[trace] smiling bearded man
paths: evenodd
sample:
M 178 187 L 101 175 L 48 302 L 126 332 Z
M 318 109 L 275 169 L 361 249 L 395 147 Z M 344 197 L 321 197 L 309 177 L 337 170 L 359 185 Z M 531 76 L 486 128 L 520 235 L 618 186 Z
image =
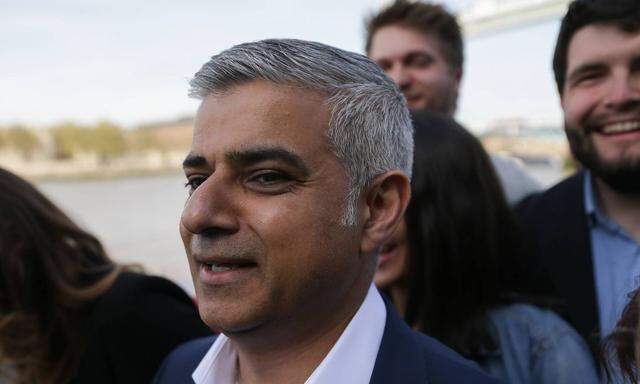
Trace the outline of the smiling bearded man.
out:
M 532 283 L 527 289 L 537 291 L 552 288 L 569 319 L 579 332 L 596 348 L 597 342 L 612 331 L 628 299 L 628 294 L 635 289 L 640 270 L 640 10 L 637 0 L 594 0 L 573 2 L 563 20 L 554 56 L 554 69 L 565 120 L 565 129 L 572 152 L 584 169 L 542 194 L 526 200 L 518 207 L 530 251 L 527 272 Z
M 438 376 L 439 382 L 492 383 L 491 379 L 446 347 L 409 329 L 371 284 L 379 249 L 398 224 L 408 203 L 413 144 L 411 123 L 405 101 L 392 82 L 368 58 L 317 43 L 294 40 L 269 40 L 239 45 L 213 57 L 193 78 L 191 94 L 202 100 L 196 117 L 192 148 L 183 165 L 190 193 L 179 225 L 194 282 L 201 317 L 212 328 L 222 331 L 220 336 L 199 340 L 179 348 L 169 357 L 157 375 L 157 383 L 233 384 L 247 383 L 424 383 Z

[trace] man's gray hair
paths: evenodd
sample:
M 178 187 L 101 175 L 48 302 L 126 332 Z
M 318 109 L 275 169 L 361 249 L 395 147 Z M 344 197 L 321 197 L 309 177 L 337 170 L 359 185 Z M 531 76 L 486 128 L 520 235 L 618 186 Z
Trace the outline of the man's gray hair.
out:
M 341 162 L 349 179 L 349 187 L 342 221 L 344 225 L 354 225 L 357 221 L 357 202 L 363 189 L 378 175 L 390 170 L 398 169 L 411 176 L 413 156 L 413 131 L 411 119 L 403 96 L 393 83 L 374 62 L 364 56 L 319 43 L 292 39 L 270 39 L 237 45 L 214 56 L 198 71 L 190 82 L 189 96 L 202 99 L 211 94 L 219 94 L 230 88 L 254 80 L 263 80 L 278 84 L 299 87 L 326 94 L 331 116 L 327 133 L 329 146 Z

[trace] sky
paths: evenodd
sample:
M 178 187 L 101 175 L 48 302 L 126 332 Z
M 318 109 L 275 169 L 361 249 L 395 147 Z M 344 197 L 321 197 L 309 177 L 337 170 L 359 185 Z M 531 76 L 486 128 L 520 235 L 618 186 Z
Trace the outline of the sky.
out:
M 188 81 L 208 58 L 226 48 L 242 42 L 277 37 L 288 37 L 319 41 L 345 49 L 362 53 L 364 36 L 363 19 L 388 1 L 382 0 L 239 0 L 231 1 L 209 0 L 155 0 L 0 0 L 0 125 L 20 123 L 42 128 L 63 121 L 90 123 L 106 119 L 130 128 L 145 123 L 169 120 L 194 114 L 198 102 L 187 97 Z M 551 70 L 551 54 L 559 25 L 557 19 L 476 37 L 467 41 L 464 75 L 457 118 L 476 131 L 495 121 L 515 118 L 559 125 L 561 116 Z M 454 12 L 463 11 L 473 0 L 449 0 L 443 2 Z

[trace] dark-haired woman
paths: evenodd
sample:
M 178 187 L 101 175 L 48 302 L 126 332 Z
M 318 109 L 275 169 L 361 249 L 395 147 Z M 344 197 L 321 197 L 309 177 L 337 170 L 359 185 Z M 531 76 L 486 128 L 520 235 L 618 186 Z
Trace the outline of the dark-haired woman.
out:
M 412 198 L 403 223 L 381 253 L 375 281 L 379 288 L 386 291 L 411 326 L 435 337 L 461 354 L 479 363 L 485 370 L 509 383 L 547 384 L 552 383 L 597 383 L 597 373 L 585 343 L 570 326 L 552 312 L 531 305 L 514 303 L 502 287 L 506 272 L 503 267 L 512 263 L 518 243 L 516 225 L 488 156 L 477 139 L 449 118 L 428 114 L 415 114 L 414 119 L 416 133 L 415 155 L 412 185 Z
M 163 359 L 174 347 L 182 342 L 211 333 L 200 319 L 190 298 L 177 286 L 165 279 L 132 272 L 110 260 L 96 238 L 80 228 L 49 200 L 29 183 L 6 170 L 0 169 L 0 371 L 0 381 L 19 384 L 74 383 L 149 383 Z

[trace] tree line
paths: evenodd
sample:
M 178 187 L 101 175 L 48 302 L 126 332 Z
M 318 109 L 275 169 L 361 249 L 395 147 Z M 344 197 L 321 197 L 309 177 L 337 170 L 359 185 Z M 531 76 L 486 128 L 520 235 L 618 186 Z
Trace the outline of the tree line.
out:
M 116 124 L 106 121 L 102 121 L 92 125 L 82 125 L 71 122 L 57 124 L 41 132 L 23 125 L 14 125 L 6 127 L 0 127 L 0 153 L 4 150 L 12 150 L 18 153 L 27 161 L 32 159 L 35 155 L 40 153 L 55 160 L 64 160 L 71 159 L 82 153 L 92 153 L 97 155 L 101 161 L 105 162 L 131 152 L 139 152 L 149 150 L 165 151 L 167 146 L 148 129 L 142 127 L 127 131 Z

